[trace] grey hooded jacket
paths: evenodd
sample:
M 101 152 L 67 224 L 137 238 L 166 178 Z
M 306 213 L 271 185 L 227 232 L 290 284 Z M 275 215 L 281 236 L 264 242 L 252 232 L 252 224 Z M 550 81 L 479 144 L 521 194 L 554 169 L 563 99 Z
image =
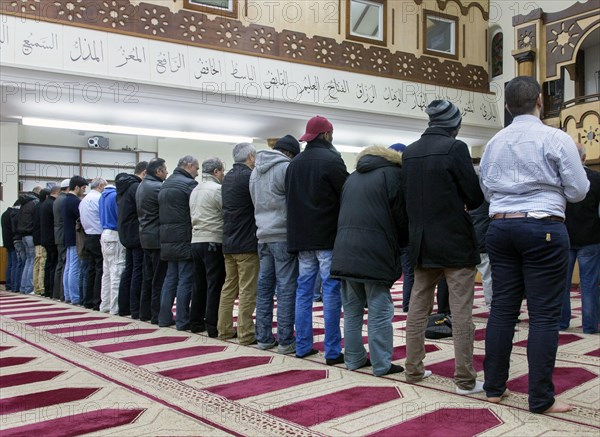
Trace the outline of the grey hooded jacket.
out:
M 286 171 L 291 159 L 279 151 L 275 150 L 259 150 L 256 155 L 256 162 L 250 178 L 250 192 L 255 209 L 255 219 L 257 227 L 257 236 L 259 243 L 282 242 L 287 242 L 287 214 L 285 184 Z

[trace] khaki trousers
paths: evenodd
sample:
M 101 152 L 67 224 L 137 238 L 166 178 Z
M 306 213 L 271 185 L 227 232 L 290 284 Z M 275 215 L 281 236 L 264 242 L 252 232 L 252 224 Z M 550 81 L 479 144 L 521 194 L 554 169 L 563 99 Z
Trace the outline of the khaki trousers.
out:
M 233 309 L 235 300 L 239 297 L 237 325 L 237 333 L 240 344 L 245 345 L 255 342 L 255 329 L 252 317 L 256 304 L 256 295 L 257 283 L 260 265 L 258 253 L 244 253 L 240 254 L 224 254 L 226 275 L 225 281 L 221 293 L 218 315 L 218 322 L 217 327 L 220 339 L 228 339 L 233 337 L 235 332 L 233 328 Z
M 429 269 L 417 267 L 414 272 L 414 283 L 411 295 L 406 330 L 406 381 L 415 383 L 421 381 L 424 373 L 423 360 L 425 356 L 424 342 L 428 316 L 431 312 L 433 307 L 435 288 L 440 276 L 444 273 L 448 284 L 449 292 L 450 309 L 452 314 L 453 337 L 455 356 L 455 367 L 454 382 L 460 389 L 470 390 L 475 386 L 476 373 L 472 365 L 474 326 L 472 319 L 472 308 L 474 296 L 474 281 L 476 270 L 474 266 L 469 268 L 457 268 Z
M 33 282 L 34 290 L 35 294 L 41 295 L 44 291 L 44 279 L 46 259 L 46 251 L 44 247 L 40 245 L 34 247 L 35 252 L 33 272 Z

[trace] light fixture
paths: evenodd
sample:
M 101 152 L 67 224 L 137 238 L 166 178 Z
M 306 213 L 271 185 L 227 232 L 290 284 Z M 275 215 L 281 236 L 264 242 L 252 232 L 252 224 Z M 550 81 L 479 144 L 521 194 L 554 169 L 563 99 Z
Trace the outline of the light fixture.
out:
M 349 153 L 353 153 L 357 154 L 363 151 L 366 147 L 351 146 L 345 145 L 341 145 L 335 144 L 334 146 L 337 151 L 342 152 Z
M 28 126 L 68 129 L 74 130 L 131 135 L 158 137 L 175 138 L 196 140 L 222 142 L 230 143 L 253 142 L 253 138 L 247 137 L 225 135 L 194 132 L 142 128 L 126 126 L 101 124 L 48 119 L 28 117 L 22 117 L 22 124 Z

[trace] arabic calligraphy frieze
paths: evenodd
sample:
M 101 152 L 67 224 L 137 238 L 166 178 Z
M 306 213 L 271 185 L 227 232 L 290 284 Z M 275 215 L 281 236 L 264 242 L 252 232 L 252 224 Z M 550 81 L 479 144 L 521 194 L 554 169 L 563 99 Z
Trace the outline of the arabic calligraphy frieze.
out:
M 240 21 L 224 17 L 210 19 L 204 14 L 187 10 L 172 11 L 167 7 L 145 3 L 133 4 L 128 0 L 113 2 L 98 0 L 74 0 L 67 2 L 24 0 L 0 0 L 0 12 L 50 22 L 99 30 L 217 50 L 227 51 L 270 59 L 279 59 L 300 64 L 321 66 L 327 68 L 422 83 L 439 84 L 450 87 L 489 93 L 489 81 L 486 67 L 479 65 L 463 65 L 457 61 L 426 56 L 418 57 L 406 52 L 392 52 L 385 48 L 367 46 L 347 41 L 339 43 L 333 39 L 317 35 L 310 38 L 305 33 L 288 30 L 278 31 L 271 27 L 253 23 L 246 26 Z M 91 47 L 88 59 L 99 56 L 99 45 Z M 133 62 L 133 57 L 141 59 L 144 54 L 134 53 L 129 62 Z M 82 59 L 87 47 L 83 41 Z M 172 68 L 165 64 L 165 69 Z

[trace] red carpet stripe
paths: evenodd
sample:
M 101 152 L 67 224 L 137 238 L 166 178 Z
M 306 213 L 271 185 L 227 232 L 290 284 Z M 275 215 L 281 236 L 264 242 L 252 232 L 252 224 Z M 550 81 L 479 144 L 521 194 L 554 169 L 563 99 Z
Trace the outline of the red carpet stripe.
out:
M 0 368 L 13 366 L 20 365 L 27 363 L 36 359 L 35 357 L 8 357 L 4 358 L 0 358 Z
M 51 318 L 64 317 L 76 315 L 89 314 L 87 312 L 77 311 L 73 312 L 64 313 L 66 312 L 41 314 L 29 315 L 23 316 L 11 317 L 13 320 L 20 321 L 34 320 L 47 318 Z M 66 310 L 69 308 L 53 308 L 53 311 L 58 310 Z
M 102 353 L 108 353 L 134 349 L 143 348 L 166 344 L 176 343 L 186 341 L 189 337 L 177 336 L 166 336 L 164 337 L 160 337 L 126 342 L 122 342 L 91 347 L 90 348 Z
M 17 310 L 12 310 L 13 308 L 12 309 L 11 307 L 11 311 L 4 311 L 0 310 L 0 314 L 8 316 L 13 315 L 23 314 L 30 313 L 39 313 L 47 311 L 57 310 L 58 308 L 49 307 L 45 307 L 43 308 L 32 308 L 34 309 L 26 308 L 21 308 Z
M 91 316 L 89 317 L 80 317 L 68 319 L 63 319 L 47 321 L 35 322 L 27 323 L 28 325 L 33 327 L 48 326 L 62 325 L 64 324 L 84 322 L 93 321 L 105 320 L 105 317 L 95 317 Z M 61 314 L 65 316 L 69 314 Z
M 559 336 L 558 343 L 559 347 L 582 339 L 580 336 L 572 334 L 561 334 Z M 527 339 L 514 343 L 514 347 L 515 346 L 527 347 Z
M 53 334 L 61 334 L 79 331 L 91 331 L 110 328 L 118 327 L 122 327 L 130 324 L 130 322 L 107 322 L 105 323 L 76 325 L 72 326 L 56 328 L 47 329 L 46 331 Z
M 130 410 L 118 409 L 101 409 L 63 417 L 56 419 L 39 422 L 10 429 L 5 429 L 1 432 L 3 437 L 29 436 L 38 434 L 47 437 L 70 437 L 97 432 L 116 427 L 133 423 L 139 415 L 145 411 L 144 409 L 134 409 Z
M 9 387 L 22 385 L 50 380 L 66 372 L 62 371 L 30 371 L 15 374 L 7 375 L 0 375 L 0 387 L 4 388 Z
M 155 332 L 158 329 L 127 329 L 129 328 L 111 332 L 81 335 L 66 337 L 69 340 L 76 342 L 81 342 L 94 341 L 108 339 L 112 339 L 131 336 L 141 335 Z
M 29 302 L 22 302 L 11 304 L 9 303 L 0 305 L 0 311 L 5 310 L 9 310 L 25 308 L 33 308 L 46 307 L 54 305 L 53 303 L 48 303 L 33 301 Z
M 393 350 L 392 361 L 400 360 L 406 358 L 406 345 L 401 345 L 403 346 L 394 347 Z M 431 344 L 425 344 L 425 349 L 426 353 L 430 353 L 440 350 L 438 349 L 440 348 L 435 345 Z
M 164 376 L 180 380 L 186 380 L 233 371 L 256 366 L 268 364 L 271 361 L 272 357 L 241 356 L 233 358 L 203 364 L 171 369 L 159 372 L 158 373 Z
M 9 349 L 13 348 L 15 346 L 0 346 L 0 352 L 2 352 Z
M 596 349 L 596 350 L 587 353 L 584 355 L 596 357 L 600 357 L 600 349 Z
M 8 301 L 10 300 L 2 299 L 4 300 L 0 300 L 0 309 L 7 309 L 11 306 L 16 305 L 20 305 L 28 303 L 39 303 L 39 302 L 31 300 L 19 299 L 15 299 Z
M 427 364 L 426 367 L 427 370 L 431 370 L 434 375 L 443 376 L 443 377 L 452 378 L 454 377 L 455 367 L 455 359 L 450 359 L 437 363 L 431 364 Z M 483 363 L 485 356 L 483 355 L 473 355 L 473 364 L 475 371 L 479 372 L 483 370 Z
M 563 367 L 555 367 L 553 374 L 554 389 L 556 396 L 573 388 L 584 384 L 598 377 L 599 376 L 583 368 Z M 527 394 L 528 392 L 528 373 L 517 378 L 508 381 L 507 386 L 511 391 Z
M 327 378 L 327 371 L 323 370 L 292 370 L 284 372 L 250 379 L 211 387 L 203 389 L 231 400 L 237 400 L 285 389 L 313 382 Z
M 369 435 L 369 437 L 387 437 L 408 436 L 439 437 L 462 436 L 476 436 L 497 426 L 503 423 L 501 419 L 488 409 L 479 409 L 443 408 L 406 421 Z M 415 414 L 420 409 L 420 405 L 413 405 Z M 410 414 L 410 410 L 407 409 L 405 414 Z
M 317 424 L 335 419 L 378 405 L 403 397 L 396 387 L 354 387 L 333 393 L 287 405 L 267 411 L 267 413 L 298 424 L 309 427 Z
M 98 388 L 62 388 L 8 398 L 0 400 L 0 415 L 4 415 L 11 414 L 28 410 L 42 408 L 63 403 L 83 400 L 102 389 Z
M 174 360 L 208 354 L 222 352 L 228 348 L 225 346 L 196 346 L 187 348 L 156 352 L 134 356 L 129 356 L 120 359 L 139 366 L 161 362 Z

